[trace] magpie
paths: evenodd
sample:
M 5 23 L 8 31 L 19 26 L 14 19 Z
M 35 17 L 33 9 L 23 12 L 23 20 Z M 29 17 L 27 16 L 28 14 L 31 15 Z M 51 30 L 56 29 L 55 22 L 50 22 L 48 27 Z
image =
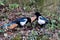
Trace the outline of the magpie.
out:
M 18 18 L 14 21 L 11 22 L 18 24 L 19 27 L 23 27 L 28 23 L 32 24 L 31 23 L 31 19 L 28 17 L 20 17 L 22 18 Z
M 48 19 L 42 16 L 39 12 L 35 12 L 37 23 L 42 27 L 46 24 L 48 23 Z

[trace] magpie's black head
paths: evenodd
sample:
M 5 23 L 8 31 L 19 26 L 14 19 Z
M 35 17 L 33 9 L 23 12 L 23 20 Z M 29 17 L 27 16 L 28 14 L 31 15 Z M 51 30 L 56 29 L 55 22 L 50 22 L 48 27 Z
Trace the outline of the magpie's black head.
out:
M 35 15 L 38 17 L 42 15 L 38 12 L 35 12 Z
M 31 22 L 31 18 L 27 17 L 26 17 L 28 20 L 28 22 Z

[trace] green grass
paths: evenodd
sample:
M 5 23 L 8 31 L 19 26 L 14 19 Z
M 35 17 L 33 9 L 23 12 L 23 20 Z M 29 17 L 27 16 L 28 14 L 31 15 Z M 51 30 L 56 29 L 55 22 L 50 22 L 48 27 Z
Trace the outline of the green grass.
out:
M 21 40 L 21 35 L 19 34 L 17 35 L 15 35 L 17 36 L 10 40 Z
M 13 4 L 9 4 L 9 10 L 12 10 L 19 7 L 19 6 L 25 7 L 25 10 L 27 12 L 32 10 L 32 6 L 34 6 L 36 11 L 43 12 L 41 13 L 44 17 L 48 17 L 48 19 L 50 19 L 51 22 L 51 24 L 49 23 L 45 26 L 47 28 L 47 30 L 51 30 L 51 31 L 57 30 L 57 29 L 60 29 L 60 14 L 57 13 L 58 12 L 53 10 L 55 6 L 51 10 L 49 9 L 50 6 L 48 7 L 46 6 L 46 7 L 41 7 L 44 6 L 44 0 L 31 0 L 31 1 L 27 1 L 27 0 L 21 0 L 21 5 L 20 4 L 14 4 L 15 2 L 13 2 Z M 48 36 L 45 35 L 42 35 L 42 36 L 36 36 L 37 40 L 49 40 Z M 35 36 L 34 35 L 37 35 L 37 32 L 33 30 L 31 33 L 30 36 L 34 37 L 32 39 L 34 39 Z M 18 34 L 15 38 L 12 39 L 12 40 L 21 40 L 21 38 L 20 38 L 21 36 L 19 36 L 20 34 Z M 5 18 L 5 19 L 9 19 L 7 18 L 7 15 L 2 16 L 0 15 L 0 18 Z M 34 28 L 36 26 L 36 22 L 34 22 L 34 24 L 32 26 Z M 4 2 L 0 2 L 0 5 L 5 5 Z M 53 3 L 54 3 L 55 0 L 53 0 Z M 8 3 L 9 1 L 5 3 Z M 45 2 L 46 5 L 48 2 L 47 3 Z M 29 40 L 32 38 L 29 38 Z M 53 6 L 54 4 L 52 4 Z M 58 33 L 60 35 L 60 33 Z M 7 1 L 7 0 L 6 0 Z M 14 1 L 14 0 L 13 1 Z M 46 0 L 47 1 L 47 0 Z M 49 1 L 49 0 L 48 0 Z M 12 1 L 11 1 L 12 2 Z M 18 2 L 18 1 L 17 2 Z M 50 2 L 49 2 L 50 3 Z M 57 2 L 56 2 L 57 3 Z M 57 6 L 57 5 L 56 6 Z M 29 26 L 29 25 L 28 25 Z

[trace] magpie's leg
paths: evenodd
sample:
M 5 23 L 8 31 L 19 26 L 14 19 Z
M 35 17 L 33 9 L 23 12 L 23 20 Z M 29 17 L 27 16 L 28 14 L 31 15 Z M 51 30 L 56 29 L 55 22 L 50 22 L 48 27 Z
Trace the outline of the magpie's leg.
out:
M 38 25 L 37 20 L 33 23 L 34 27 L 35 29 Z
M 30 27 L 31 31 L 33 29 L 32 24 L 32 22 Z
M 38 30 L 40 29 L 40 27 L 36 19 L 35 25 L 35 29 Z

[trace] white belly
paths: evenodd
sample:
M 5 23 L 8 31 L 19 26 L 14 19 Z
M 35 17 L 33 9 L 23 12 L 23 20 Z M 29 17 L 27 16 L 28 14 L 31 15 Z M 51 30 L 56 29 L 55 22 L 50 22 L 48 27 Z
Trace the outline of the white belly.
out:
M 38 20 L 38 22 L 40 25 L 45 24 L 45 21 L 43 20 Z

